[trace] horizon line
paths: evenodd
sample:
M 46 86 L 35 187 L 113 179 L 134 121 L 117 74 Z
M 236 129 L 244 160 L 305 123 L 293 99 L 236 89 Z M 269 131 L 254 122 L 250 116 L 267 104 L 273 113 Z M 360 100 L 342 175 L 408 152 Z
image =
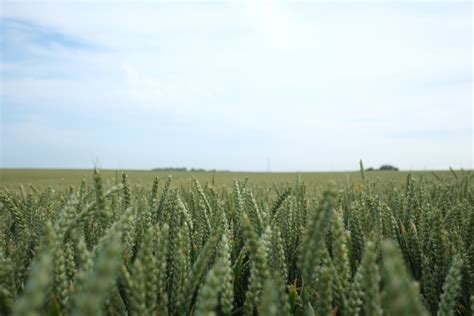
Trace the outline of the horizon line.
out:
M 226 170 L 195 168 L 201 170 L 190 170 L 192 169 L 184 170 L 159 170 L 160 168 L 145 169 L 137 168 L 67 168 L 55 167 L 51 168 L 43 167 L 0 167 L 0 171 L 21 171 L 19 170 L 32 171 L 92 171 L 96 169 L 100 171 L 121 171 L 144 172 L 159 172 L 182 173 L 191 173 L 195 172 L 200 173 L 359 173 L 361 169 L 343 170 L 278 170 L 273 171 L 263 170 Z M 372 170 L 363 170 L 370 173 L 375 172 L 419 172 L 442 171 L 450 172 L 450 170 L 459 171 L 474 171 L 472 168 L 455 168 L 449 167 L 444 169 L 439 169 L 435 168 L 431 169 L 403 169 L 399 168 L 399 170 L 380 170 L 376 169 Z

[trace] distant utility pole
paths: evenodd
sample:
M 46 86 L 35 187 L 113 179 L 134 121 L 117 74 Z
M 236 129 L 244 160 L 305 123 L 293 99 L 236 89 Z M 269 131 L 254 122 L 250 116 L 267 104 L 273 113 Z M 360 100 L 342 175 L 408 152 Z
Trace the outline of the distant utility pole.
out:
M 267 172 L 271 172 L 270 158 L 268 156 L 267 159 Z

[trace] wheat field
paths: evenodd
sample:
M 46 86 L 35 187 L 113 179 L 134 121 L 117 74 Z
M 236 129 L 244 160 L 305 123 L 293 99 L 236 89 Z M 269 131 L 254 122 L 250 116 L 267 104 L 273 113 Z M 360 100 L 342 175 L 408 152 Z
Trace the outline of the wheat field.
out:
M 332 183 L 343 185 L 350 183 L 360 183 L 361 175 L 359 171 L 319 172 L 230 172 L 220 171 L 214 172 L 192 171 L 161 171 L 139 170 L 101 170 L 101 177 L 106 184 L 114 185 L 120 182 L 122 173 L 126 173 L 129 181 L 135 185 L 152 186 L 154 180 L 157 176 L 162 179 L 172 175 L 174 186 L 190 186 L 193 177 L 203 184 L 209 183 L 215 185 L 232 187 L 235 181 L 247 181 L 255 185 L 268 186 L 283 184 L 293 184 L 298 177 L 305 182 L 306 186 L 313 187 L 322 186 Z M 93 170 L 89 169 L 0 169 L 0 187 L 6 187 L 15 191 L 21 186 L 32 185 L 37 188 L 44 188 L 51 187 L 55 189 L 66 188 L 80 185 L 82 178 L 89 182 L 93 181 Z M 404 182 L 409 173 L 416 179 L 425 177 L 429 179 L 450 178 L 453 174 L 449 171 L 374 171 L 365 173 L 365 177 L 370 180 L 386 182 L 390 181 L 399 182 Z
M 14 181 L 3 170 L 0 196 L 0 315 L 471 315 L 474 309 L 474 191 L 471 172 L 431 173 L 398 173 L 396 177 L 374 173 L 344 174 L 332 181 L 328 178 L 311 178 L 306 174 L 289 174 L 284 178 L 270 181 L 262 174 L 243 174 L 230 179 L 233 174 L 220 175 L 198 174 L 192 179 L 189 173 L 176 177 L 160 176 L 151 181 L 132 175 L 93 171 L 76 186 L 78 175 L 51 186 L 25 177 Z

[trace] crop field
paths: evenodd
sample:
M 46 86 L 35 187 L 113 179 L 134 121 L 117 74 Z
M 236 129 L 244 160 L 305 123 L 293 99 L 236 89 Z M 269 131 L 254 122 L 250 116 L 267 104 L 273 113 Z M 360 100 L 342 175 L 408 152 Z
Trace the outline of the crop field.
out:
M 101 177 L 106 184 L 115 185 L 121 181 L 121 175 L 124 171 L 133 185 L 151 186 L 156 177 L 165 178 L 170 175 L 173 177 L 173 183 L 177 186 L 189 186 L 193 177 L 203 184 L 210 183 L 215 185 L 232 187 L 235 181 L 244 181 L 248 178 L 249 182 L 256 185 L 269 186 L 276 184 L 292 184 L 298 176 L 307 186 L 312 187 L 326 185 L 331 182 L 336 184 L 359 183 L 361 179 L 360 172 L 304 172 L 300 173 L 292 172 L 207 172 L 147 171 L 127 170 L 123 171 L 117 170 L 101 170 Z M 0 187 L 6 187 L 12 189 L 17 189 L 21 186 L 32 185 L 37 188 L 51 187 L 57 189 L 72 186 L 78 186 L 83 178 L 88 182 L 92 182 L 93 170 L 27 169 L 0 169 Z M 436 177 L 447 178 L 452 177 L 452 173 L 448 171 L 414 171 L 410 172 L 406 171 L 393 172 L 389 171 L 372 171 L 365 174 L 367 179 L 383 181 L 404 182 L 409 173 L 415 178 L 426 177 L 431 179 Z
M 0 315 L 393 315 L 472 315 L 474 310 L 474 196 L 473 175 L 470 171 L 435 172 L 283 173 L 263 173 L 187 172 L 175 173 L 135 171 L 127 172 L 104 171 L 0 170 Z

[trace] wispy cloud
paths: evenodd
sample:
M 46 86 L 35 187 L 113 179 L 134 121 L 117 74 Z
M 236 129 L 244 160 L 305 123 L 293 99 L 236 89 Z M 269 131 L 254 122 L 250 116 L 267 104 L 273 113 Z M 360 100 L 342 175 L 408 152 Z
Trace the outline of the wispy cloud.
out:
M 51 55 L 51 51 L 64 50 L 73 50 L 94 49 L 98 47 L 84 40 L 63 34 L 53 29 L 23 20 L 10 18 L 2 18 L 1 24 L 2 44 L 2 57 L 4 61 L 20 61 L 29 57 Z

